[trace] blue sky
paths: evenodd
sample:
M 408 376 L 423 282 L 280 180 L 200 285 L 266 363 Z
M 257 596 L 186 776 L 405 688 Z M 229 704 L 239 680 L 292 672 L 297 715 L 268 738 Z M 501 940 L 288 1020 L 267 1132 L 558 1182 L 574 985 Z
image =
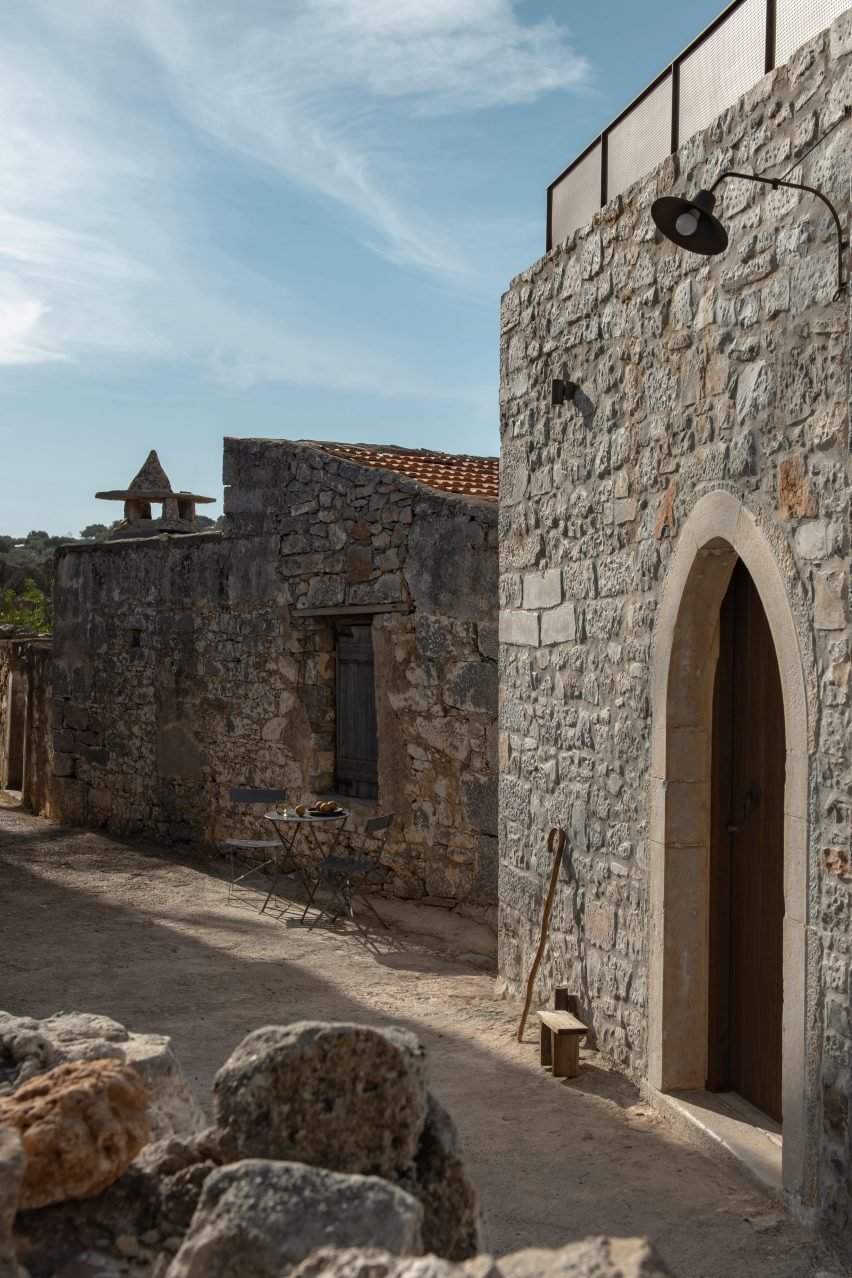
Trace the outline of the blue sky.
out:
M 720 2 L 542 0 L 21 0 L 4 7 L 0 67 L 0 533 L 67 532 L 120 515 L 120 508 L 94 501 L 93 491 L 127 484 L 153 446 L 175 485 L 221 498 L 221 440 L 224 434 L 397 443 L 463 452 L 497 453 L 498 301 L 509 280 L 543 253 L 545 185 L 720 10 Z

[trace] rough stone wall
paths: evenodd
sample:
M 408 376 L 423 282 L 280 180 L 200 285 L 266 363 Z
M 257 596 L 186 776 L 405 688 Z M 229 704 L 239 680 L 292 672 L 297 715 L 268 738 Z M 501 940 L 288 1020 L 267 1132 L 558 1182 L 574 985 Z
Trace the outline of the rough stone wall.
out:
M 815 1062 L 823 1111 L 819 1208 L 839 1234 L 852 1218 L 849 1185 L 852 1089 L 850 804 L 849 634 L 847 609 L 849 538 L 849 299 L 835 300 L 838 252 L 834 226 L 823 205 L 808 195 L 732 181 L 721 185 L 719 213 L 730 233 L 730 249 L 717 259 L 681 251 L 657 235 L 649 209 L 657 195 L 706 189 L 726 167 L 782 176 L 852 100 L 852 16 L 849 12 L 580 231 L 512 282 L 502 306 L 500 585 L 500 966 L 510 987 L 518 990 L 539 935 L 543 894 L 550 868 L 544 842 L 550 824 L 566 825 L 571 852 L 556 900 L 539 992 L 560 984 L 577 988 L 602 1049 L 639 1078 L 646 1075 L 649 930 L 648 865 L 651 663 L 655 618 L 680 529 L 699 496 L 717 487 L 732 491 L 755 514 L 780 563 L 803 638 L 816 654 L 816 677 L 808 689 L 815 729 L 809 840 L 809 918 L 819 955 L 822 1058 Z M 825 190 L 849 226 L 852 124 L 846 121 L 790 175 Z M 564 372 L 580 386 L 572 404 L 551 408 L 550 382 Z
M 479 918 L 493 920 L 496 904 L 497 529 L 495 504 L 434 492 L 399 476 L 341 461 L 312 447 L 280 441 L 227 440 L 225 448 L 226 517 L 224 533 L 61 548 L 56 570 L 56 813 L 64 820 L 175 841 L 214 845 L 238 832 L 227 794 L 234 784 L 287 788 L 291 803 L 331 791 L 334 773 L 334 633 L 332 616 L 304 616 L 304 608 L 376 607 L 356 619 L 372 629 L 379 736 L 379 805 L 350 800 L 356 828 L 377 811 L 395 811 L 397 822 L 386 846 L 391 892 L 454 904 Z
M 22 758 L 22 803 L 29 810 L 38 814 L 51 815 L 53 756 L 52 730 L 51 641 L 18 628 L 17 637 L 0 635 L 0 785 L 9 781 L 9 759 L 10 745 Z M 15 722 L 10 724 L 10 675 L 19 681 Z M 10 730 L 21 739 L 13 743 L 10 739 Z

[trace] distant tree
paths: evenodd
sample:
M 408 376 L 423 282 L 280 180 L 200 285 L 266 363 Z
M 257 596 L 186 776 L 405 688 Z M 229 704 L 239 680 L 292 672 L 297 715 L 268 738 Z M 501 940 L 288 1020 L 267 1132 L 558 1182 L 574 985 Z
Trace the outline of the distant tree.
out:
M 28 548 L 38 550 L 42 550 L 47 548 L 50 540 L 49 534 L 43 530 L 32 530 L 27 535 L 23 543 Z
M 0 624 L 15 624 L 28 627 L 41 633 L 50 633 L 52 629 L 52 601 L 50 595 L 39 587 L 32 578 L 26 578 L 21 591 L 17 593 L 10 588 L 0 589 Z
M 107 538 L 110 530 L 107 525 L 100 523 L 95 523 L 89 525 L 80 532 L 80 537 L 85 540 L 103 541 Z
M 15 538 L 8 536 L 0 535 L 0 554 L 6 554 L 12 551 L 15 545 Z

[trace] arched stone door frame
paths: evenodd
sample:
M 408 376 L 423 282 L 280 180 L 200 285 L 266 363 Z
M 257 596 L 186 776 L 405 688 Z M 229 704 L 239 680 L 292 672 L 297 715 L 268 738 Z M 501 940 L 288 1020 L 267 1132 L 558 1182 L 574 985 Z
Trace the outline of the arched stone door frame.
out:
M 816 1149 L 808 1118 L 815 1113 L 814 1081 L 819 1048 L 815 1034 L 809 1034 L 808 991 L 815 989 L 816 965 L 808 951 L 807 824 L 810 722 L 803 652 L 782 568 L 754 516 L 730 490 L 715 490 L 700 497 L 679 534 L 656 623 L 651 678 L 651 701 L 649 1081 L 657 1090 L 704 1089 L 707 1075 L 707 1016 L 709 968 L 709 886 L 712 695 L 719 640 L 719 609 L 737 558 L 742 559 L 758 591 L 769 622 L 781 676 L 786 737 L 782 1071 L 783 1177 L 785 1187 L 804 1203 L 812 1197 Z

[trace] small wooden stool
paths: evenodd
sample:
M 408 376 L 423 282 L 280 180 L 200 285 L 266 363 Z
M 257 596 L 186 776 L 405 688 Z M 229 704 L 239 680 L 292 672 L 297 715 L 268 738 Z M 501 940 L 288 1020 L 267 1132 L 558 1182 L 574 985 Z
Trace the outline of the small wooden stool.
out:
M 578 1018 L 568 1011 L 539 1011 L 540 1027 L 540 1065 L 551 1066 L 554 1077 L 575 1078 L 579 1073 L 579 1039 L 587 1033 L 587 1028 Z

